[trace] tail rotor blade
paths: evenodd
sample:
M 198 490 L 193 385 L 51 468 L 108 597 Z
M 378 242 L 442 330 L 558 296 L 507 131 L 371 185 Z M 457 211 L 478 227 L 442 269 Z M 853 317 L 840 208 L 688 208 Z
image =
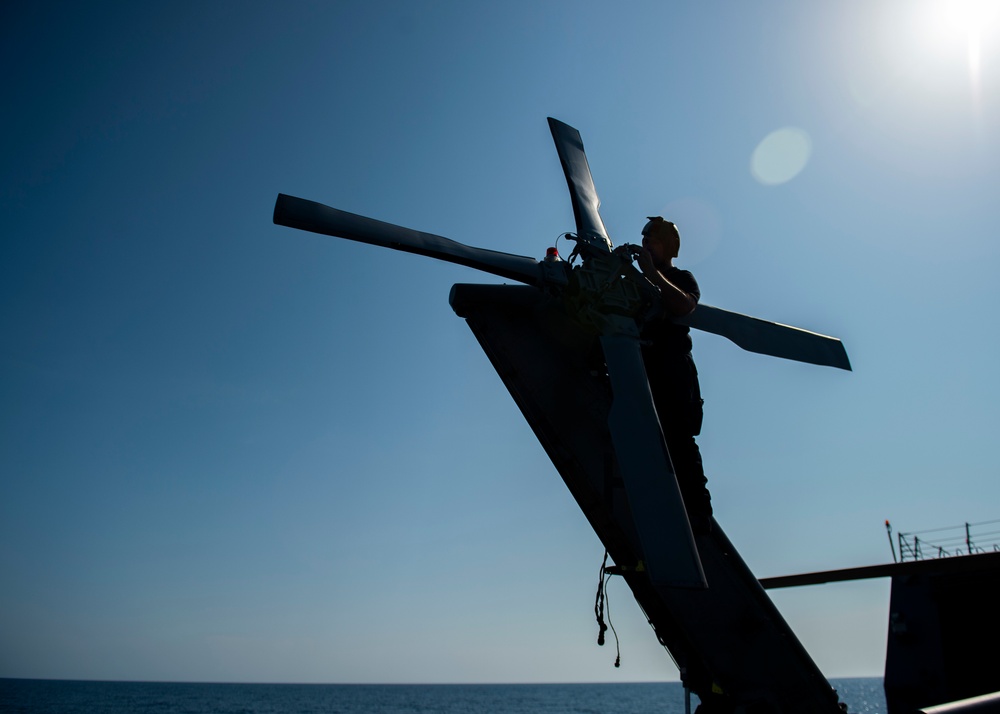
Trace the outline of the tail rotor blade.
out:
M 603 336 L 601 341 L 613 393 L 613 402 L 609 419 L 609 427 L 633 518 L 642 547 L 645 564 L 651 580 L 675 587 L 703 588 L 707 585 L 681 493 L 667 451 L 648 384 L 639 344 L 635 338 L 620 336 Z
M 542 285 L 540 263 L 532 258 L 473 247 L 439 236 L 410 229 L 332 208 L 319 203 L 279 193 L 275 206 L 273 219 L 275 224 L 422 255 L 484 271 L 501 277 L 536 286 Z
M 682 318 L 675 318 L 676 322 L 728 338 L 742 348 L 752 352 L 818 365 L 835 367 L 850 371 L 851 367 L 845 348 L 839 339 L 813 332 L 728 311 L 700 303 L 694 312 Z
M 569 188 L 577 229 L 578 238 L 590 245 L 596 245 L 611 251 L 612 245 L 599 212 L 600 203 L 584 149 L 581 135 L 575 128 L 550 117 L 548 122 Z

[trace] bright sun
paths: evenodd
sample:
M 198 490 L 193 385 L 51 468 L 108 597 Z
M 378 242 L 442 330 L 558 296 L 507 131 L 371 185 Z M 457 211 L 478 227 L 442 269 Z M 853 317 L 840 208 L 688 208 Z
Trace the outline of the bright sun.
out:
M 964 49 L 971 78 L 977 80 L 981 71 L 982 58 L 984 43 L 996 41 L 1000 24 L 1000 0 L 937 0 L 926 5 L 926 13 L 924 19 L 927 35 L 939 49 L 945 52 L 951 52 L 959 48 Z

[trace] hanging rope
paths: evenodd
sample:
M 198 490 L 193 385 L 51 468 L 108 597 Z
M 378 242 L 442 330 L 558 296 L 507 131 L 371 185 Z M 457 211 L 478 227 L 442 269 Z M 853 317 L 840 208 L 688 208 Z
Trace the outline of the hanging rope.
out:
M 605 585 L 605 576 L 608 553 L 606 549 L 604 559 L 599 572 L 599 580 L 595 605 L 595 614 L 597 622 L 599 626 L 599 633 L 597 642 L 599 646 L 605 645 L 605 633 L 608 628 L 604 621 Z
M 599 626 L 598 645 L 602 647 L 605 643 L 605 633 L 610 625 L 616 641 L 617 656 L 614 664 L 616 668 L 620 667 L 620 645 L 616 630 L 611 622 L 610 604 L 607 598 L 607 583 L 611 576 L 607 571 L 608 552 L 606 549 L 599 574 L 599 581 L 595 604 L 595 616 Z M 607 610 L 607 625 L 604 617 L 605 609 Z

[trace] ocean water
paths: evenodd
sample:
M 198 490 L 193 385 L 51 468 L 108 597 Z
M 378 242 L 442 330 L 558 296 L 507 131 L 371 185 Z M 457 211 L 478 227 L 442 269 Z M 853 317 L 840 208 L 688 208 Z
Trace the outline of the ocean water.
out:
M 410 714 L 467 714 L 471 713 L 508 714 L 684 714 L 684 694 L 680 683 L 598 684 L 446 685 L 331 685 L 154 683 L 0 679 L 0 711 L 4 714 Z M 880 678 L 830 680 L 853 714 L 884 714 L 886 708 Z M 692 696 L 692 711 L 698 699 Z

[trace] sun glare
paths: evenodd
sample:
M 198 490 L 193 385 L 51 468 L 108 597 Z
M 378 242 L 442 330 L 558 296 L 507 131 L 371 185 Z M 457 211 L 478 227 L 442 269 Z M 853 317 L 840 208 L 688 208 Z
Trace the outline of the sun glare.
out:
M 1000 13 L 1000 5 L 994 0 L 948 0 L 938 3 L 936 10 L 944 21 L 961 31 L 969 32 L 978 31 L 985 25 L 995 21 Z
M 978 108 L 981 104 L 985 60 L 1000 47 L 1000 0 L 929 0 L 913 7 L 919 10 L 913 14 L 915 34 L 913 38 L 918 43 L 913 47 L 929 64 L 926 69 L 947 72 L 949 67 L 963 72 L 967 78 L 974 104 Z
M 996 41 L 1000 24 L 1000 0 L 938 0 L 928 4 L 924 21 L 927 33 L 937 47 L 947 52 L 960 48 L 964 50 L 970 74 L 975 82 L 981 70 L 983 48 L 984 42 Z

